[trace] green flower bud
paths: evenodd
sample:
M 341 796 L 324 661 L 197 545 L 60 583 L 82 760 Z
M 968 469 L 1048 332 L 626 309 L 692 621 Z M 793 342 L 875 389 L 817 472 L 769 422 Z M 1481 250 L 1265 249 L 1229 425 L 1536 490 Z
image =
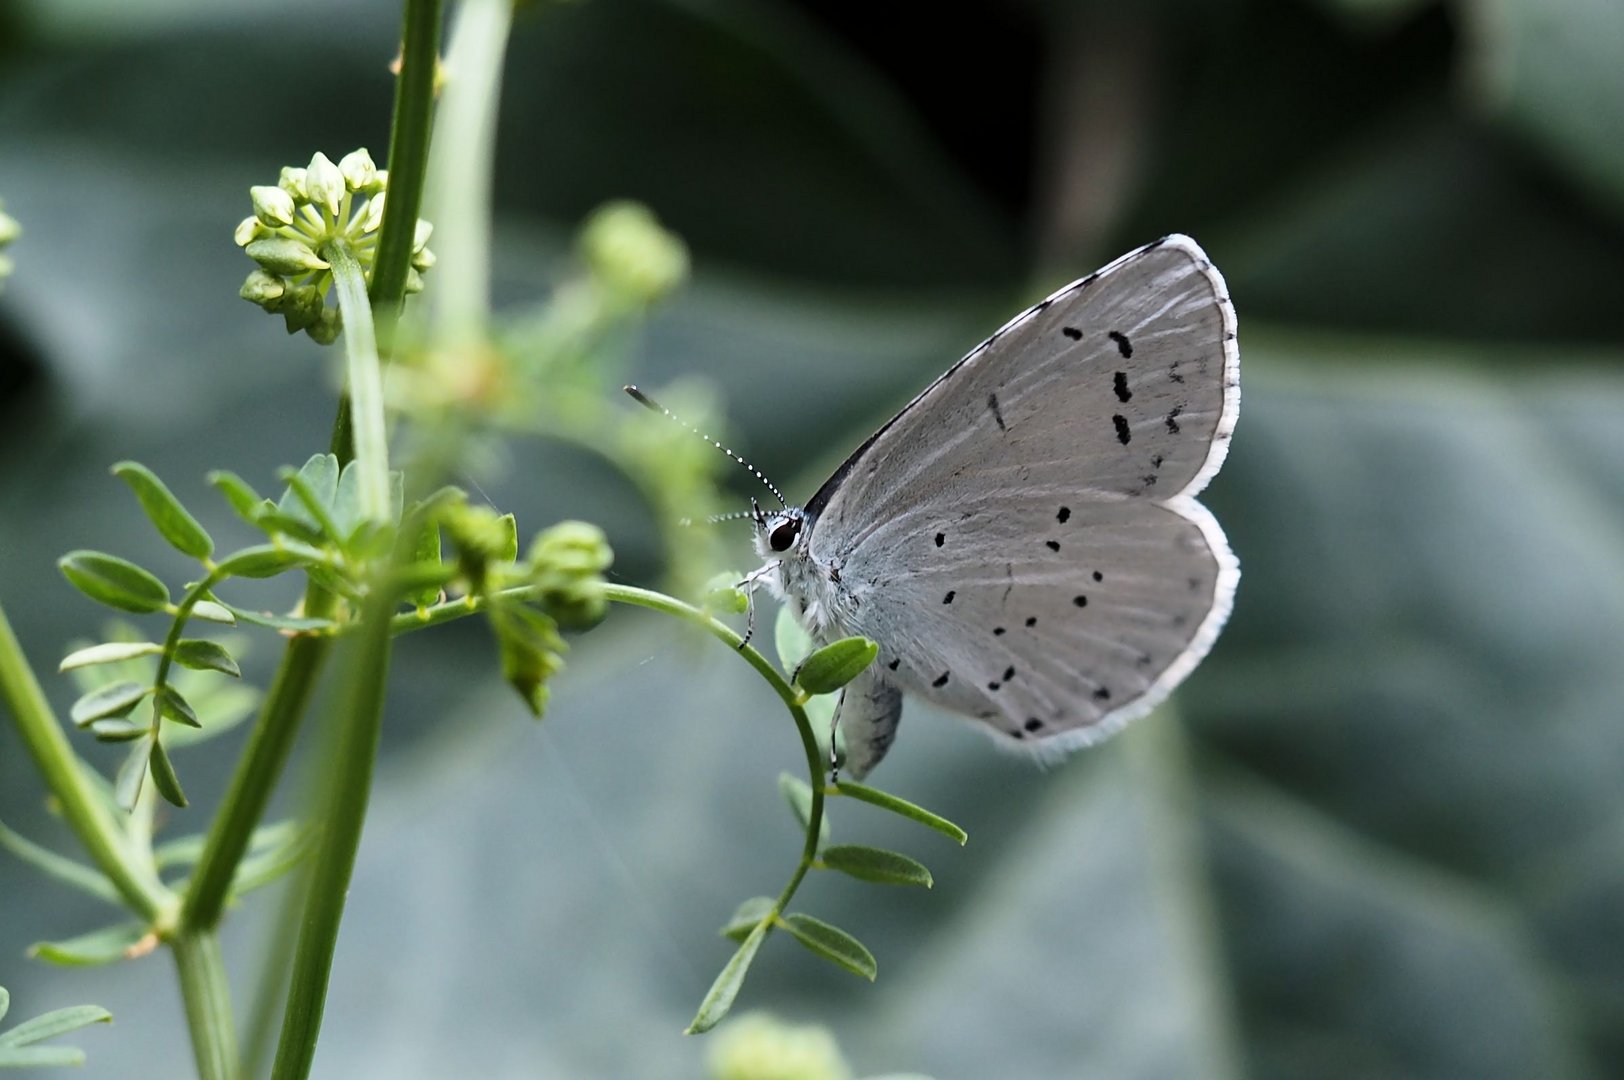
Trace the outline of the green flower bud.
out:
M 325 345 L 330 344 L 338 338 L 342 328 L 341 312 L 336 308 L 322 307 L 314 323 L 307 328 L 308 335 L 319 344 Z
M 411 266 L 417 271 L 426 271 L 434 266 L 437 261 L 437 257 L 427 246 L 414 251 L 411 260 Z
M 433 231 L 432 223 L 419 219 L 415 222 L 412 248 L 414 252 L 422 250 L 426 245 Z
M 345 155 L 337 165 L 349 190 L 369 195 L 381 188 L 378 183 L 377 169 L 367 150 L 362 147 Z
M 257 219 L 270 229 L 292 224 L 296 208 L 293 197 L 279 187 L 262 185 L 250 187 L 250 196 Z
M 240 247 L 244 247 L 253 241 L 269 234 L 269 232 L 256 216 L 248 216 L 236 228 L 233 235 L 234 242 Z
M 594 212 L 583 227 L 579 243 L 582 254 L 592 273 L 611 294 L 637 305 L 648 305 L 681 283 L 688 273 L 688 251 L 679 237 L 661 227 L 652 213 L 640 204 L 622 201 L 607 204 Z
M 404 292 L 409 295 L 419 293 L 423 290 L 424 286 L 421 277 L 415 268 L 409 267 L 408 268 Z
M 7 246 L 18 238 L 21 234 L 21 228 L 18 222 L 0 208 L 0 247 Z
M 790 1025 L 764 1014 L 752 1013 L 733 1021 L 716 1034 L 708 1058 L 710 1080 L 851 1080 L 852 1074 L 832 1035 L 823 1027 Z
M 312 203 L 326 210 L 328 214 L 336 216 L 339 212 L 346 189 L 344 176 L 325 154 L 318 151 L 312 158 L 306 169 L 305 186 L 309 198 Z
M 278 309 L 284 316 L 287 329 L 290 334 L 316 326 L 324 309 L 322 298 L 318 289 L 310 284 L 287 290 L 281 305 Z
M 326 269 L 330 266 L 304 243 L 283 237 L 271 237 L 253 240 L 246 247 L 246 253 L 268 271 L 283 275 L 298 275 Z
M 565 625 L 578 627 L 602 619 L 606 606 L 602 574 L 613 562 L 613 553 L 602 530 L 593 524 L 577 521 L 564 521 L 537 534 L 528 552 L 529 576 L 535 587 L 534 597 L 538 604 Z
M 306 170 L 302 168 L 284 166 L 281 170 L 278 186 L 298 202 L 309 202 L 309 197 L 306 187 Z
M 281 308 L 286 292 L 286 286 L 281 278 L 257 269 L 249 274 L 239 292 L 240 297 L 264 308 L 268 311 L 275 311 Z

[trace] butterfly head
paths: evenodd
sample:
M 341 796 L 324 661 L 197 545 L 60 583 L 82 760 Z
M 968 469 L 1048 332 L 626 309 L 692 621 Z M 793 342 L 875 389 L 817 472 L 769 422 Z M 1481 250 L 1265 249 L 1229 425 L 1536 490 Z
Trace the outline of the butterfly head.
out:
M 764 560 L 777 561 L 799 553 L 808 532 L 806 514 L 799 507 L 789 507 L 768 513 L 753 502 L 752 518 L 756 526 L 755 545 L 758 553 Z

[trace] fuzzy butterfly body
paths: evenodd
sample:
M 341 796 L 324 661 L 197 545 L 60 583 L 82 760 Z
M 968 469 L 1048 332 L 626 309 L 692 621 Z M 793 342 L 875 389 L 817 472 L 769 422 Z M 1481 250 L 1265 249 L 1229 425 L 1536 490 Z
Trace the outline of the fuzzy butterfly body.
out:
M 883 757 L 895 736 L 905 691 L 976 720 L 998 739 L 1040 750 L 1065 750 L 1099 741 L 1161 702 L 1209 650 L 1231 609 L 1240 569 L 1217 522 L 1195 497 L 1222 464 L 1236 420 L 1239 397 L 1236 317 L 1221 276 L 1194 241 L 1175 234 L 1126 255 L 1022 312 L 935 381 L 852 455 L 803 507 L 757 516 L 757 547 L 766 561 L 765 579 L 820 643 L 859 634 L 879 643 L 879 659 L 843 692 L 839 715 L 848 772 L 861 778 Z

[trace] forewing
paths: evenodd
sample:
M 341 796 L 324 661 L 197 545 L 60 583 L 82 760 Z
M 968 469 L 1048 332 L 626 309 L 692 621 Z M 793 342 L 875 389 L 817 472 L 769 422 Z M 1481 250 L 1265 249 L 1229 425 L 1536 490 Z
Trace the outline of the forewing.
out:
M 1239 393 L 1235 317 L 1222 278 L 1193 240 L 1175 235 L 1124 256 L 1100 271 L 1073 283 L 1019 315 L 936 381 L 853 455 L 806 505 L 817 521 L 813 556 L 838 558 L 864 542 L 871 527 L 963 493 L 995 485 L 1008 491 L 1039 490 L 1075 500 L 1118 497 L 1169 499 L 1198 492 L 1222 462 L 1236 418 Z

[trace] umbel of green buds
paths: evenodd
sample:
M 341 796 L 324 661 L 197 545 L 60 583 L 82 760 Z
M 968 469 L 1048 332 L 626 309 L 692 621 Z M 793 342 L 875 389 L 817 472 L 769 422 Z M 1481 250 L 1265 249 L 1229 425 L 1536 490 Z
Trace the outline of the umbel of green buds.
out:
M 680 238 L 663 228 L 647 208 L 634 202 L 616 200 L 595 210 L 582 227 L 579 243 L 582 256 L 593 275 L 609 294 L 631 306 L 649 306 L 682 283 L 688 273 L 689 261 L 687 248 Z
M 851 1080 L 852 1074 L 831 1034 L 821 1027 L 793 1025 L 764 1014 L 753 1013 L 739 1018 L 721 1030 L 712 1045 L 708 1058 L 710 1080 Z
M 13 265 L 9 257 L 4 254 L 4 250 L 21 234 L 21 228 L 17 221 L 5 213 L 3 207 L 4 203 L 0 201 L 0 282 L 10 275 Z
M 602 619 L 606 607 L 603 572 L 612 564 L 613 554 L 605 535 L 597 526 L 582 521 L 564 521 L 545 529 L 536 536 L 529 550 L 527 559 L 534 600 L 562 625 L 573 628 L 588 625 Z
M 238 225 L 234 239 L 259 266 L 246 278 L 239 295 L 267 311 L 283 315 L 289 334 L 303 331 L 322 344 L 335 340 L 341 327 L 339 310 L 325 303 L 333 279 L 325 253 L 335 244 L 344 244 L 357 259 L 370 282 L 383 218 L 388 172 L 377 168 L 364 147 L 344 156 L 336 165 L 319 151 L 305 168 L 283 167 L 278 184 L 249 189 L 254 213 Z M 426 221 L 416 221 L 406 292 L 422 291 L 421 275 L 434 264 L 434 254 L 425 246 L 432 228 Z

